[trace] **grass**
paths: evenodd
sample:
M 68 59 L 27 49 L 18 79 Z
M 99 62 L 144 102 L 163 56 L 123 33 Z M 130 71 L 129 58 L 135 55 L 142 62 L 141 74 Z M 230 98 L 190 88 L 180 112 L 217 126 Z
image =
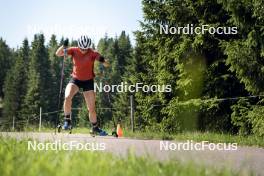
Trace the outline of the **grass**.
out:
M 264 147 L 264 137 L 260 137 L 252 135 L 246 136 L 236 135 L 226 134 L 207 132 L 186 132 L 175 134 L 154 133 L 152 132 L 136 132 L 132 133 L 131 131 L 127 131 L 126 136 L 128 136 L 132 138 L 147 139 L 155 139 L 174 140 L 178 140 L 182 141 L 191 140 L 198 142 L 203 141 L 208 141 L 214 143 L 236 143 L 241 146 L 249 146 Z
M 212 143 L 236 143 L 240 146 L 251 146 L 260 147 L 264 148 L 264 137 L 261 137 L 253 135 L 244 136 L 220 133 L 206 132 L 184 132 L 175 134 L 171 134 L 159 132 L 145 132 L 137 131 L 133 132 L 130 130 L 123 129 L 124 136 L 126 137 L 140 139 L 151 139 L 172 140 L 176 140 L 181 141 L 192 140 L 196 142 L 204 141 L 208 141 Z M 78 127 L 73 129 L 73 134 L 76 133 L 88 134 L 90 129 L 86 128 L 82 128 Z M 26 131 L 31 132 L 39 132 L 37 127 L 30 127 L 26 129 Z M 54 128 L 46 128 L 42 127 L 41 132 L 54 132 Z M 113 129 L 105 129 L 111 134 L 112 130 Z M 2 131 L 1 128 L 0 131 Z
M 203 132 L 186 132 L 175 134 L 169 134 L 158 132 L 141 132 L 139 131 L 133 132 L 129 130 L 124 130 L 124 136 L 127 137 L 139 139 L 152 139 L 173 140 L 178 140 L 182 141 L 191 140 L 198 142 L 203 141 L 208 141 L 214 143 L 236 143 L 241 146 L 249 146 L 264 147 L 264 137 L 260 137 L 252 135 L 247 136 L 235 135 L 221 133 Z M 81 133 L 85 134 L 89 133 L 89 129 L 87 128 L 74 128 L 72 133 Z M 54 130 L 55 129 L 46 128 L 42 128 L 42 132 L 53 132 Z M 33 131 L 33 129 L 29 129 L 28 131 Z M 109 129 L 108 132 L 111 132 L 111 129 Z
M 213 175 L 217 176 L 246 175 L 250 174 L 242 170 L 236 173 L 227 168 L 218 169 L 209 167 L 199 166 L 193 163 L 181 163 L 177 161 L 164 161 L 162 162 L 153 160 L 150 158 L 136 157 L 131 153 L 128 157 L 124 158 L 119 157 L 106 153 L 82 151 L 51 151 L 53 150 L 44 151 L 36 150 L 38 151 L 28 150 L 26 140 L 18 141 L 12 139 L 0 137 L 0 173 L 4 176 L 12 176 L 21 175 L 32 176 L 39 175 L 44 176 L 49 175 L 60 176 L 58 175 L 67 176 L 80 176 L 84 175 L 115 176 L 125 175 L 128 176 L 141 175 L 160 176 L 164 175 L 194 176 Z

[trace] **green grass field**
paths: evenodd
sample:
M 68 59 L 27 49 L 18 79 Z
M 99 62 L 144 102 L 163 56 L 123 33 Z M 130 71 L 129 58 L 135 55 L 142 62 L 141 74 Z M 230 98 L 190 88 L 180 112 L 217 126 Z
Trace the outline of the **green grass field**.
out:
M 234 135 L 228 134 L 224 134 L 208 132 L 203 133 L 201 132 L 186 132 L 175 134 L 170 135 L 170 134 L 159 133 L 143 132 L 137 132 L 131 133 L 133 132 L 128 131 L 126 135 L 133 138 L 157 139 L 172 140 L 183 140 L 181 141 L 192 140 L 197 142 L 204 141 L 208 141 L 214 143 L 238 143 L 238 145 L 243 146 L 249 146 L 264 147 L 264 137 L 260 137 L 252 135 L 246 136 Z
M 150 158 L 135 157 L 132 153 L 126 158 L 119 157 L 106 153 L 82 151 L 38 151 L 28 150 L 26 140 L 21 141 L 17 141 L 13 139 L 5 139 L 0 136 L 0 175 L 7 176 L 13 176 L 17 175 L 32 176 L 38 175 L 45 176 L 55 175 L 70 176 L 90 175 L 109 176 L 122 176 L 126 175 L 130 176 L 147 175 L 154 176 L 167 175 L 165 176 L 174 175 L 186 176 L 219 175 L 227 176 L 232 175 L 249 175 L 251 174 L 241 171 L 236 173 L 227 168 L 224 168 L 220 170 L 214 168 L 199 166 L 193 163 L 181 163 L 177 161 L 167 161 L 165 162 L 155 161 Z
M 252 135 L 246 136 L 234 135 L 228 134 L 224 134 L 208 132 L 186 132 L 175 134 L 170 134 L 155 132 L 142 132 L 138 131 L 134 132 L 127 130 L 124 129 L 124 136 L 127 137 L 141 139 L 153 139 L 174 140 L 183 140 L 181 141 L 192 140 L 197 142 L 204 141 L 208 141 L 214 143 L 238 143 L 238 145 L 243 146 L 249 146 L 264 147 L 264 137 L 260 137 Z M 89 132 L 89 128 L 74 128 L 72 133 L 83 133 L 85 134 Z M 53 132 L 54 130 L 55 129 L 48 128 L 44 128 L 43 127 L 42 132 Z M 28 131 L 35 131 L 32 129 L 28 129 Z M 109 132 L 112 130 L 106 130 Z

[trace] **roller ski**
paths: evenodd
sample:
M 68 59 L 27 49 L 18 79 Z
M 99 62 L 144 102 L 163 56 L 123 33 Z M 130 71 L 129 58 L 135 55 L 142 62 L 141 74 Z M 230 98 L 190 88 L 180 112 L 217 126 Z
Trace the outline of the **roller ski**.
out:
M 90 131 L 90 135 L 94 137 L 97 136 L 108 136 L 108 133 L 105 131 L 101 129 L 97 126 L 93 126 Z
M 112 136 L 117 138 L 118 136 L 116 132 L 114 131 L 110 134 L 109 134 L 105 131 L 101 129 L 98 130 L 100 131 L 96 131 L 92 129 L 90 130 L 90 134 L 92 137 L 99 136 Z
M 110 134 L 109 134 L 105 131 L 101 129 L 96 125 L 98 124 L 92 124 L 92 127 L 90 131 L 90 135 L 93 137 L 98 136 L 111 136 L 118 137 L 115 131 L 114 131 Z

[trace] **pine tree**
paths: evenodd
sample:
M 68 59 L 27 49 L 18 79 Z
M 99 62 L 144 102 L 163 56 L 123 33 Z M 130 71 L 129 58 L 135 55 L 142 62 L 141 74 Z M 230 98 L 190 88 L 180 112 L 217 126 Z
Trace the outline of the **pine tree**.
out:
M 209 24 L 209 26 L 230 26 L 230 22 L 236 19 L 228 20 L 236 15 L 227 14 L 228 9 L 224 7 L 222 3 L 231 4 L 224 1 L 199 1 L 195 2 L 183 1 L 172 1 L 144 0 L 143 2 L 144 20 L 141 24 L 141 30 L 136 32 L 137 45 L 141 47 L 141 59 L 144 64 L 142 70 L 138 75 L 138 79 L 147 84 L 170 84 L 172 87 L 172 93 L 136 93 L 138 106 L 146 125 L 153 126 L 172 132 L 179 128 L 174 127 L 178 125 L 182 129 L 210 129 L 222 131 L 232 130 L 232 126 L 230 116 L 231 111 L 230 106 L 230 102 L 220 102 L 216 103 L 211 101 L 204 105 L 202 105 L 199 100 L 214 97 L 219 97 L 242 96 L 247 94 L 242 85 L 234 74 L 228 68 L 228 61 L 222 47 L 225 41 L 232 41 L 241 35 L 212 35 L 207 33 L 203 35 L 185 35 L 161 34 L 159 31 L 160 25 L 179 26 L 184 26 L 191 23 L 195 26 L 201 26 L 204 24 Z M 237 3 L 233 2 L 230 7 L 237 9 L 233 5 Z M 157 105 L 154 109 L 152 105 Z M 205 108 L 207 107 L 216 107 L 214 108 Z M 247 2 L 244 7 L 248 6 Z M 149 74 L 152 75 L 151 79 Z
M 120 81 L 116 82 L 116 84 L 120 84 L 122 82 L 130 84 L 134 84 L 136 82 L 133 82 L 131 78 L 135 75 L 136 75 L 136 65 L 135 58 L 132 56 L 133 50 L 128 34 L 127 36 L 124 30 L 122 32 L 117 41 L 115 44 L 115 48 L 117 49 L 117 58 L 113 64 L 114 70 L 116 70 L 116 74 L 113 75 L 118 75 Z M 129 114 L 130 98 L 129 100 L 131 93 L 129 92 L 123 92 L 121 93 L 116 93 L 114 99 L 114 107 L 117 109 L 114 109 L 113 116 L 115 120 L 115 122 L 117 122 L 121 120 L 123 126 L 128 126 L 130 125 Z
M 126 35 L 125 31 L 122 31 L 120 36 L 119 37 L 117 42 L 118 46 L 118 55 L 117 57 L 119 69 L 119 71 L 122 76 L 125 72 L 125 67 L 131 58 L 132 50 L 132 49 L 129 37 L 130 36 Z
M 27 74 L 29 55 L 29 48 L 28 41 L 26 38 L 23 42 L 23 47 L 19 50 L 18 57 L 15 62 L 15 63 L 8 72 L 6 78 L 4 86 L 4 95 L 5 93 L 4 102 L 4 117 L 5 117 L 7 121 L 12 122 L 12 119 L 15 118 L 17 123 L 16 129 L 22 129 L 24 124 L 25 117 L 20 114 L 22 110 L 22 103 L 24 99 L 26 94 L 27 78 Z
M 112 52 L 112 48 L 114 40 L 106 35 L 105 37 L 99 40 L 97 47 L 98 52 L 107 59 L 108 59 L 112 67 L 105 69 L 102 64 L 98 62 L 95 62 L 95 69 L 96 75 L 95 82 L 98 84 L 102 83 L 102 85 L 111 85 L 114 80 L 112 77 L 113 72 L 112 65 L 115 53 Z M 100 109 L 103 108 L 112 108 L 112 93 L 100 92 L 96 92 L 96 108 L 98 119 L 98 120 L 101 124 L 102 125 L 106 123 L 112 119 L 112 110 L 110 109 Z
M 28 74 L 28 78 L 27 91 L 24 103 L 23 104 L 23 112 L 29 119 L 33 121 L 37 116 L 39 112 L 39 108 L 42 107 L 43 111 L 43 112 L 48 111 L 53 108 L 50 106 L 51 96 L 51 90 L 53 89 L 52 84 L 52 79 L 50 71 L 50 65 L 47 48 L 45 47 L 44 42 L 44 35 L 42 34 L 36 34 L 32 43 L 32 50 L 30 54 L 30 58 Z
M 52 82 L 50 86 L 53 89 L 50 89 L 50 96 L 51 94 L 50 101 L 50 111 L 57 111 L 59 99 L 60 80 L 61 76 L 61 63 L 62 59 L 56 56 L 56 51 L 58 48 L 59 47 L 55 35 L 52 35 L 48 44 L 48 51 L 49 59 L 51 67 L 51 82 Z M 57 116 L 57 114 L 51 114 L 53 115 L 49 115 L 49 120 L 53 119 L 53 124 L 55 123 Z M 63 96 L 61 96 L 61 98 L 60 102 L 63 102 Z
M 6 43 L 1 37 L 0 40 L 0 69 L 1 67 L 0 74 L 0 98 L 3 98 L 4 94 L 3 93 L 3 87 L 5 79 L 7 72 L 10 68 L 12 64 L 12 59 L 10 58 L 14 58 L 12 56 L 12 52 L 11 50 Z

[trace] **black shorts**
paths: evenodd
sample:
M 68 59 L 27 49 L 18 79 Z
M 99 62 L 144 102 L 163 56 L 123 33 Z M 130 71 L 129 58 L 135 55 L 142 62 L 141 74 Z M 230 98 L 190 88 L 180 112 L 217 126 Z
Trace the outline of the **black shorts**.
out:
M 72 79 L 68 82 L 71 83 L 72 83 L 76 85 L 76 87 L 77 85 L 79 89 L 82 89 L 82 91 L 87 91 L 94 90 L 94 81 L 93 79 L 82 81 L 83 80 L 79 80 L 75 78 L 70 78 Z

